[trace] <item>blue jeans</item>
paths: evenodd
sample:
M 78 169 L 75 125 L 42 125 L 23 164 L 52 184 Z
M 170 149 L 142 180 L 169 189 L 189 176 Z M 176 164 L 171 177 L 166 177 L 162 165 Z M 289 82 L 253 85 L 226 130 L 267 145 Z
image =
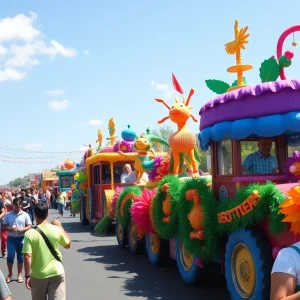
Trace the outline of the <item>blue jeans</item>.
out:
M 8 264 L 12 264 L 14 263 L 15 253 L 17 253 L 17 261 L 19 265 L 23 265 L 24 257 L 22 252 L 23 246 L 24 236 L 20 237 L 14 237 L 8 236 L 7 243 L 7 262 Z
M 63 213 L 64 212 L 65 208 L 64 204 L 60 203 L 57 203 L 57 205 L 59 213 Z

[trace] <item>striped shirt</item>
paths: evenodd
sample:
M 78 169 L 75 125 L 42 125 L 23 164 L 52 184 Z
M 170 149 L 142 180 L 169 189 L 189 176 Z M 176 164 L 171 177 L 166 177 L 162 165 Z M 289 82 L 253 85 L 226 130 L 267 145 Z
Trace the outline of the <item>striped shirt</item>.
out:
M 278 165 L 277 160 L 274 156 L 265 157 L 258 151 L 247 156 L 242 165 L 246 168 L 247 168 L 249 174 L 269 174 L 273 173 L 274 169 L 276 169 L 277 165 Z

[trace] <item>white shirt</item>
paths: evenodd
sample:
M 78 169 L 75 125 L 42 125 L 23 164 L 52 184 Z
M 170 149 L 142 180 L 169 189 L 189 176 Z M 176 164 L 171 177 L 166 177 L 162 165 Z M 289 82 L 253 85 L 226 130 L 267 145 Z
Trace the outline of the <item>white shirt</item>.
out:
M 133 171 L 127 176 L 126 181 L 126 183 L 132 183 L 136 182 L 136 173 L 137 172 Z M 144 172 L 141 178 L 141 181 L 147 182 L 148 180 L 149 182 L 148 175 Z
M 291 248 L 285 248 L 281 250 L 280 250 L 274 263 L 271 274 L 272 273 L 276 273 L 277 272 L 289 274 L 296 278 L 297 284 L 298 285 L 300 285 L 300 255 L 295 249 Z M 298 242 L 293 245 L 300 249 L 300 242 Z
M 128 178 L 129 174 L 124 173 L 121 175 L 120 182 L 122 184 L 126 183 L 126 179 Z
M 32 224 L 31 220 L 28 214 L 29 213 L 23 212 L 25 211 L 19 210 L 21 211 L 17 214 L 14 213 L 14 211 L 11 211 L 6 214 L 3 220 L 3 224 L 9 226 L 7 227 L 13 228 L 17 227 L 18 228 L 22 228 L 27 227 L 27 226 Z M 25 232 L 8 232 L 8 236 L 15 237 L 19 237 L 24 236 Z

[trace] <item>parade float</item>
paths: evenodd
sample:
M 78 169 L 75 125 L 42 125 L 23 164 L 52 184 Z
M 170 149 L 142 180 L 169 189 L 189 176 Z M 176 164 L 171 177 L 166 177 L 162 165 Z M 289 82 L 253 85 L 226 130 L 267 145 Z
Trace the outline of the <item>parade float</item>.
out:
M 103 135 L 100 129 L 98 131 L 98 146 L 95 153 L 87 153 L 84 158 L 82 171 L 85 175 L 87 180 L 86 182 L 87 192 L 82 202 L 81 215 L 81 220 L 83 224 L 88 224 L 94 227 L 97 225 L 96 230 L 99 233 L 104 233 L 110 223 L 115 223 L 114 204 L 114 198 L 115 190 L 121 189 L 121 177 L 123 170 L 125 164 L 130 164 L 136 175 L 138 182 L 141 177 L 144 170 L 149 170 L 154 162 L 150 159 L 156 155 L 160 157 L 165 157 L 168 153 L 154 153 L 151 148 L 153 144 L 163 144 L 168 145 L 168 143 L 159 137 L 152 134 L 148 128 L 146 132 L 139 135 L 132 129 L 130 125 L 126 129 L 122 131 L 120 140 L 116 134 L 116 125 L 114 119 L 110 118 L 108 124 L 109 137 L 107 138 L 108 142 L 108 146 L 103 146 Z M 138 183 L 136 184 L 142 187 L 144 183 Z M 101 219 L 102 223 L 99 222 Z
M 262 83 L 249 87 L 243 74 L 254 67 L 242 63 L 241 51 L 248 42 L 248 27 L 239 28 L 236 20 L 234 27 L 234 40 L 224 45 L 227 54 L 236 56 L 236 65 L 227 69 L 229 73 L 237 73 L 237 80 L 230 84 L 220 80 L 206 80 L 207 87 L 219 95 L 204 105 L 198 113 L 201 117 L 199 139 L 202 151 L 210 151 L 212 160 L 211 185 L 208 179 L 199 175 L 197 165 L 196 139 L 186 126 L 189 119 L 197 121 L 191 113 L 190 100 L 195 90 L 190 90 L 188 97 L 182 101 L 176 100 L 172 106 L 159 99 L 155 100 L 165 105 L 169 112 L 168 116 L 158 122 L 161 123 L 169 119 L 178 125 L 178 130 L 170 138 L 170 156 L 164 159 L 154 157 L 154 164 L 148 175 L 153 181 L 150 187 L 142 187 L 116 188 L 113 194 L 117 225 L 116 235 L 119 246 L 123 248 L 128 247 L 132 253 L 142 253 L 145 249 L 150 262 L 154 265 L 162 264 L 171 258 L 177 261 L 178 270 L 184 282 L 204 284 L 207 280 L 207 272 L 212 264 L 219 264 L 219 273 L 225 273 L 227 287 L 232 299 L 269 299 L 269 294 L 271 269 L 275 258 L 281 248 L 291 245 L 299 240 L 300 226 L 300 186 L 300 153 L 295 150 L 300 144 L 300 80 L 286 80 L 285 69 L 291 65 L 294 54 L 289 50 L 282 52 L 283 44 L 287 36 L 300 29 L 300 25 L 289 28 L 279 38 L 277 49 L 277 59 L 273 56 L 263 61 L 259 69 L 259 73 Z M 249 163 L 250 157 L 255 165 L 254 155 L 266 160 L 265 165 L 270 167 L 253 172 Z M 184 159 L 188 161 L 195 174 L 189 178 L 179 178 Z M 173 74 L 173 85 L 176 91 L 183 95 L 183 91 Z M 269 149 L 262 149 L 263 141 L 267 141 L 264 147 Z M 263 158 L 261 151 L 269 153 Z
M 44 171 L 43 173 L 42 171 L 42 176 L 41 187 L 44 191 L 45 190 L 49 188 L 57 188 L 58 186 L 58 175 L 57 177 L 56 172 L 48 171 Z
M 69 159 L 67 159 L 61 167 L 61 170 L 59 170 L 55 173 L 58 177 L 58 188 L 61 192 L 62 191 L 68 192 L 71 188 L 74 183 L 75 183 L 74 179 L 74 175 L 75 175 L 77 171 L 76 172 L 75 162 Z

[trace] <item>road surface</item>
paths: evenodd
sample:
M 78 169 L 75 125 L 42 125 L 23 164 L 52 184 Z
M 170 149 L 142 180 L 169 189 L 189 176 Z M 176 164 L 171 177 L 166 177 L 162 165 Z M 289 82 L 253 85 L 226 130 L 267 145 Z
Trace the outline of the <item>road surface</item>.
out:
M 68 250 L 62 249 L 63 259 L 66 272 L 67 284 L 67 300 L 94 299 L 112 299 L 117 300 L 136 299 L 163 300 L 186 299 L 188 295 L 189 300 L 210 299 L 226 300 L 229 299 L 224 283 L 214 283 L 214 277 L 212 276 L 210 287 L 194 287 L 184 284 L 181 280 L 175 264 L 162 268 L 155 268 L 148 261 L 145 255 L 134 256 L 126 249 L 120 249 L 117 245 L 115 236 L 96 237 L 92 235 L 88 226 L 83 226 L 79 223 L 79 219 L 70 217 L 67 210 L 65 218 L 60 219 L 65 229 L 70 235 L 72 239 L 72 248 Z M 24 283 L 20 284 L 13 280 L 9 285 L 12 295 L 12 300 L 31 300 L 30 293 L 25 287 Z M 4 275 L 7 275 L 6 259 L 0 258 L 0 267 Z M 53 209 L 50 213 L 49 220 L 59 217 Z M 16 272 L 13 278 L 16 279 Z

